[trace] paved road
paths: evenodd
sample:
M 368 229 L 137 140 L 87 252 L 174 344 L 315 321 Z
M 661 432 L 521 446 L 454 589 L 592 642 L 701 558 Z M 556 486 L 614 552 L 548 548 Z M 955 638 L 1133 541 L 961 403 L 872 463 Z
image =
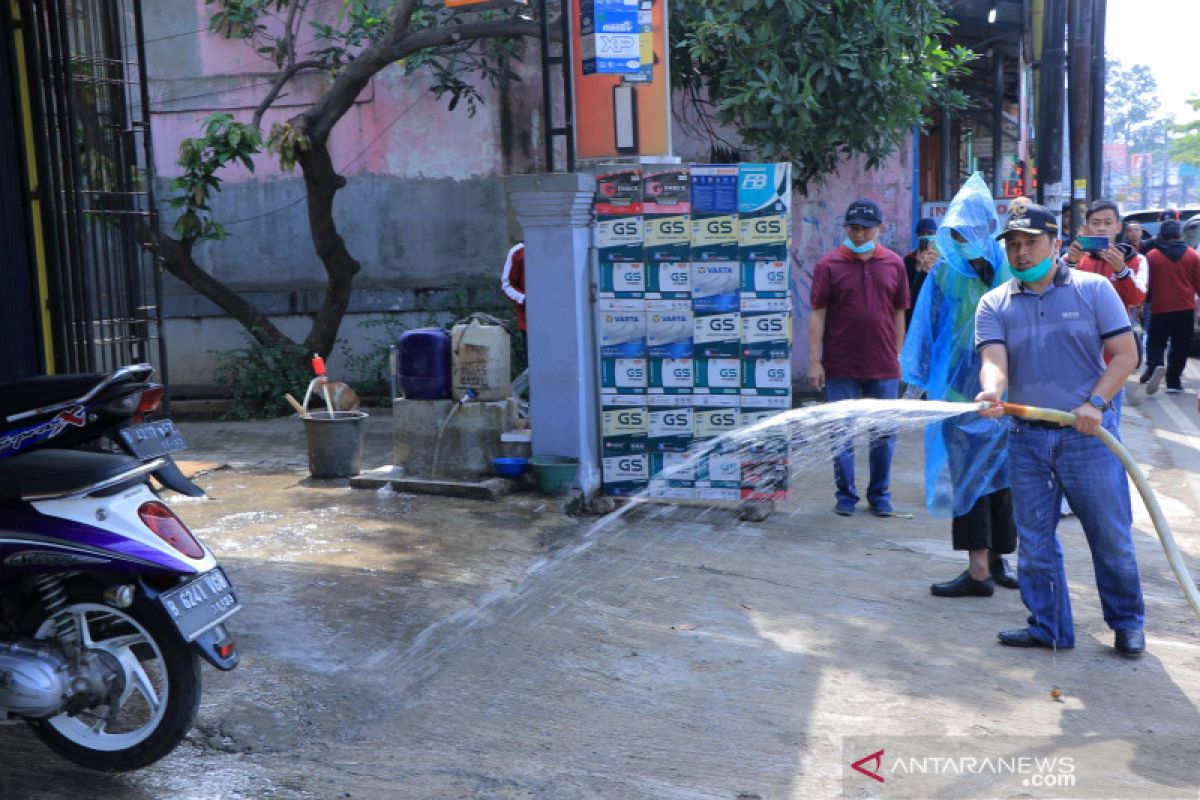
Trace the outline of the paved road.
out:
M 216 500 L 182 506 L 190 522 L 208 537 L 254 604 L 237 624 L 247 663 L 230 675 L 205 674 L 210 688 L 196 731 L 171 759 L 133 776 L 88 776 L 48 756 L 19 728 L 0 729 L 0 797 L 200 798 L 805 798 L 838 796 L 849 773 L 849 796 L 874 797 L 883 789 L 846 767 L 875 748 L 896 752 L 929 740 L 936 756 L 964 737 L 1005 743 L 1007 754 L 1069 754 L 1077 760 L 1075 797 L 1195 797 L 1199 779 L 1200 625 L 1184 602 L 1142 511 L 1134 522 L 1149 611 L 1149 655 L 1137 663 L 1116 658 L 1100 615 L 1082 532 L 1070 519 L 1061 527 L 1079 633 L 1074 652 L 1012 651 L 995 645 L 995 631 L 1020 624 L 1025 614 L 1016 591 L 958 602 L 932 598 L 926 587 L 961 570 L 944 521 L 834 517 L 830 476 L 816 473 L 797 482 L 794 500 L 762 524 L 740 523 L 725 511 L 650 507 L 598 524 L 567 521 L 530 497 L 503 506 L 358 492 L 303 483 L 290 473 L 232 471 L 208 477 Z M 1200 574 L 1195 396 L 1132 397 L 1122 432 L 1133 453 L 1147 466 L 1190 565 Z M 921 498 L 919 437 L 909 435 L 897 454 L 896 498 L 913 509 Z M 1026 786 L 992 787 L 990 796 L 1050 796 Z M 962 783 L 921 796 L 972 796 Z

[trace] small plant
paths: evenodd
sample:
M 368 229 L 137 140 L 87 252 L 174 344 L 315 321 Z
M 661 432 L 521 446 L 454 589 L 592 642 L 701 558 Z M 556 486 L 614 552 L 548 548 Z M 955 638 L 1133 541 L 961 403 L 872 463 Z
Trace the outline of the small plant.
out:
M 301 396 L 312 377 L 308 362 L 308 353 L 295 346 L 270 346 L 248 337 L 246 346 L 231 350 L 214 352 L 220 361 L 214 371 L 214 379 L 218 384 L 229 388 L 234 403 L 221 419 L 244 419 L 278 417 L 292 410 L 284 398 L 285 393 Z

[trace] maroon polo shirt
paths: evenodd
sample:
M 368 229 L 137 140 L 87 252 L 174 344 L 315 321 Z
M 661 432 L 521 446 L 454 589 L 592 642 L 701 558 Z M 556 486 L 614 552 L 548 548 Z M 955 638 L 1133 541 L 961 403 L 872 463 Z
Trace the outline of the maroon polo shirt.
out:
M 906 310 L 910 305 L 909 289 L 903 260 L 894 252 L 877 243 L 870 258 L 862 261 L 843 245 L 825 254 L 815 266 L 810 302 L 813 309 L 827 309 L 823 345 L 822 364 L 828 377 L 867 380 L 900 378 L 895 312 Z

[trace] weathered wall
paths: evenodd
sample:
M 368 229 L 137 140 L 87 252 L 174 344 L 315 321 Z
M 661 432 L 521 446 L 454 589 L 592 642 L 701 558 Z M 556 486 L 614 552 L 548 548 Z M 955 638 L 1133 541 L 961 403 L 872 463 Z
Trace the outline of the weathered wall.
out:
M 497 88 L 481 87 L 487 102 L 473 118 L 463 105 L 452 112 L 432 95 L 424 75 L 406 76 L 395 66 L 375 77 L 335 130 L 329 144 L 334 165 L 349 181 L 335 201 L 335 218 L 351 252 L 362 264 L 341 336 L 350 350 L 360 350 L 376 338 L 361 330 L 360 323 L 379 312 L 411 312 L 415 319 L 426 315 L 418 309 L 423 290 L 474 285 L 483 302 L 501 302 L 497 277 L 511 238 L 517 234 L 509 212 L 503 176 L 539 169 L 540 80 L 535 69 L 521 68 L 523 80 Z M 253 174 L 239 167 L 222 174 L 226 182 L 212 204 L 216 218 L 226 226 L 231 238 L 197 247 L 197 262 L 248 297 L 299 339 L 308 331 L 304 316 L 319 307 L 325 275 L 309 239 L 303 184 L 298 174 L 282 173 L 269 156 L 262 155 Z M 205 116 L 225 110 L 248 122 L 274 73 L 272 67 L 244 43 L 227 41 L 202 30 L 211 11 L 202 0 L 161 0 L 145 4 L 148 72 L 153 116 L 154 150 L 160 196 L 166 196 L 181 139 L 198 135 Z M 164 303 L 172 384 L 186 393 L 211 382 L 214 352 L 242 344 L 238 326 L 220 315 L 211 303 L 167 276 Z M 327 78 L 310 74 L 295 81 L 263 121 L 263 130 L 295 114 L 319 94 Z M 318 13 L 335 16 L 341 3 L 314 4 Z M 164 226 L 168 231 L 174 216 L 164 207 Z

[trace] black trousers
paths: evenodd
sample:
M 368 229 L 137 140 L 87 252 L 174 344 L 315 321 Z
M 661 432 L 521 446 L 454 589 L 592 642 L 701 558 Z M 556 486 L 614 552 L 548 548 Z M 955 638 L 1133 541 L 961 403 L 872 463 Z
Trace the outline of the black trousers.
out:
M 1010 554 L 1016 550 L 1017 536 L 1013 514 L 1011 493 L 1010 489 L 1005 488 L 980 497 L 966 514 L 954 518 L 952 522 L 952 541 L 954 550 L 990 550 L 998 554 Z
M 1167 354 L 1166 371 L 1166 381 L 1168 388 L 1181 388 L 1181 381 L 1191 347 L 1194 325 L 1194 311 L 1190 309 L 1178 311 L 1152 314 L 1151 323 L 1148 339 L 1148 353 L 1147 362 L 1149 370 L 1164 364 L 1164 354 Z M 1171 347 L 1167 353 L 1168 341 Z

